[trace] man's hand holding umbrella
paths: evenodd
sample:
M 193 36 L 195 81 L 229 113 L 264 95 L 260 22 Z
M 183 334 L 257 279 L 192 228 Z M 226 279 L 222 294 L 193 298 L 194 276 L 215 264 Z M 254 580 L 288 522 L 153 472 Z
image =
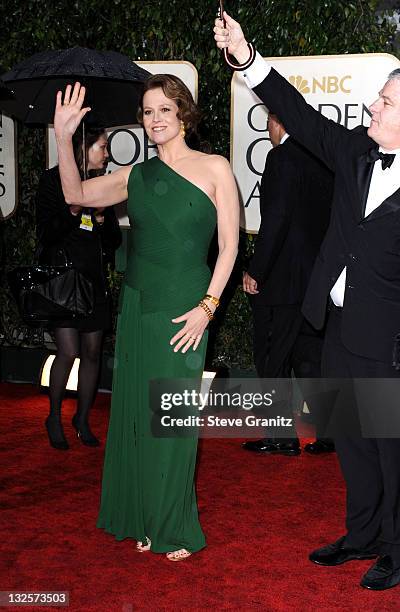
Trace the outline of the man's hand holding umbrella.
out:
M 245 38 L 240 24 L 233 19 L 224 11 L 223 15 L 224 21 L 218 18 L 215 20 L 214 37 L 218 48 L 223 49 L 227 48 L 229 54 L 234 56 L 239 63 L 240 64 L 244 64 L 249 58 L 250 53 L 248 43 Z

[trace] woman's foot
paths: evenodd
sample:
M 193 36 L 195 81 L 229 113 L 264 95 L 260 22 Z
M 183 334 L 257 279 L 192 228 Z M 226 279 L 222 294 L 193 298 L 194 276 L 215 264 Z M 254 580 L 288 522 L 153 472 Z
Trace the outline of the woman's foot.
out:
M 181 549 L 179 550 L 167 553 L 166 554 L 167 559 L 171 561 L 180 561 L 185 559 L 192 555 L 191 554 L 191 553 L 185 549 Z
M 45 425 L 47 432 L 50 444 L 54 448 L 58 450 L 69 450 L 69 445 L 65 437 L 60 417 L 54 416 L 48 416 L 45 421 Z
M 97 447 L 100 445 L 100 441 L 94 436 L 89 427 L 88 423 L 79 423 L 77 415 L 75 414 L 72 419 L 72 424 L 76 431 L 78 437 L 84 445 L 93 447 Z
M 146 544 L 145 544 L 141 541 L 137 541 L 136 546 L 137 551 L 142 553 L 143 552 L 149 551 L 151 547 L 151 543 L 150 539 L 146 537 Z

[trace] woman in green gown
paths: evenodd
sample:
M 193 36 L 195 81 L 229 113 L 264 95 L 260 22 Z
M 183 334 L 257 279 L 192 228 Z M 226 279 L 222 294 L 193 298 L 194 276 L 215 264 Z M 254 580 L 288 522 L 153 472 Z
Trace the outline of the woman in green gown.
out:
M 201 379 L 207 342 L 206 329 L 233 268 L 237 251 L 239 210 L 236 186 L 228 161 L 219 156 L 206 154 L 190 149 L 185 142 L 185 132 L 195 129 L 199 114 L 190 92 L 181 80 L 171 75 L 154 75 L 145 84 L 140 117 L 148 136 L 158 147 L 158 156 L 132 167 L 126 167 L 110 175 L 81 182 L 72 153 L 72 135 L 89 108 L 83 108 L 85 89 L 78 83 L 58 95 L 54 122 L 58 148 L 60 172 L 65 199 L 68 204 L 92 207 L 112 205 L 128 198 L 128 212 L 133 232 L 118 322 L 111 413 L 106 450 L 101 504 L 98 525 L 120 540 L 129 537 L 137 540 L 137 550 L 165 553 L 171 561 L 182 560 L 205 546 L 204 535 L 199 523 L 194 483 L 197 446 L 197 437 L 158 437 L 152 435 L 149 399 L 149 382 L 153 379 Z M 219 254 L 212 277 L 206 263 L 209 245 L 217 223 Z

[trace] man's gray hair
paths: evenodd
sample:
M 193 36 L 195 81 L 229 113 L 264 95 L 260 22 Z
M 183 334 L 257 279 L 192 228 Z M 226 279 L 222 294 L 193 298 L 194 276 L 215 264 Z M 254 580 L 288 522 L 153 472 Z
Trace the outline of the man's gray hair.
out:
M 390 72 L 390 73 L 388 76 L 388 81 L 393 80 L 400 80 L 400 68 L 398 68 L 394 70 Z

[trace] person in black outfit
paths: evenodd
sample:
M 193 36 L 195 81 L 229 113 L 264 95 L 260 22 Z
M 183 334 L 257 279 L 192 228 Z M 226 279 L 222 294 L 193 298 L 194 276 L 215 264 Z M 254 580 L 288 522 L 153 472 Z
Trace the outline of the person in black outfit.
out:
M 254 359 L 257 373 L 260 378 L 290 379 L 293 369 L 297 378 L 319 378 L 323 333 L 316 330 L 304 320 L 301 310 L 301 306 L 314 262 L 329 223 L 333 181 L 333 175 L 322 163 L 288 135 L 283 125 L 276 115 L 269 112 L 267 128 L 274 148 L 268 153 L 261 183 L 260 200 L 261 223 L 253 257 L 243 279 L 243 289 L 250 294 L 253 317 L 254 339 Z M 290 455 L 300 455 L 299 441 L 294 427 L 274 431 L 274 437 L 249 441 L 243 444 L 244 449 L 263 453 L 276 453 Z M 328 452 L 334 449 L 333 442 L 322 437 L 317 430 L 317 441 L 306 445 L 305 450 L 312 453 Z M 293 417 L 289 387 L 287 400 L 274 404 L 274 412 L 287 420 Z M 313 416 L 318 417 L 316 407 Z
M 61 450 L 67 450 L 69 446 L 64 434 L 61 419 L 61 405 L 68 377 L 75 358 L 80 356 L 77 408 L 72 423 L 82 443 L 88 446 L 99 446 L 99 441 L 91 432 L 88 422 L 88 415 L 95 396 L 100 364 L 103 333 L 111 327 L 111 301 L 107 284 L 106 272 L 107 264 L 112 263 L 115 251 L 121 243 L 121 232 L 113 207 L 89 211 L 77 206 L 68 206 L 64 200 L 58 166 L 44 172 L 40 181 L 36 199 L 36 215 L 38 240 L 41 247 L 40 262 L 55 265 L 63 265 L 66 258 L 72 262 L 75 268 L 90 279 L 94 287 L 95 299 L 94 312 L 89 317 L 78 320 L 57 322 L 54 331 L 57 353 L 51 369 L 49 386 L 50 412 L 45 423 L 51 446 Z M 104 172 L 108 158 L 106 134 L 103 129 L 86 129 L 85 148 L 88 175 Z M 78 132 L 74 141 L 74 151 L 78 166 L 83 174 L 83 136 Z
M 392 402 L 398 416 L 398 395 L 390 396 L 387 392 L 400 376 L 400 69 L 391 72 L 370 109 L 371 119 L 369 129 L 361 126 L 350 131 L 323 116 L 305 102 L 301 94 L 284 79 L 257 54 L 250 66 L 248 46 L 239 24 L 225 14 L 227 27 L 217 20 L 215 30 L 217 44 L 235 55 L 237 62 L 249 62 L 243 73 L 246 82 L 267 107 L 279 108 L 280 116 L 289 132 L 336 172 L 331 221 L 313 270 L 303 305 L 303 313 L 315 327 L 322 328 L 328 306 L 330 310 L 322 357 L 322 372 L 325 377 L 342 378 L 342 388 L 350 392 L 346 408 L 355 418 L 360 430 L 340 430 L 335 443 L 347 488 L 347 533 L 332 544 L 313 551 L 309 560 L 321 565 L 334 566 L 353 560 L 378 558 L 362 578 L 360 585 L 371 590 L 384 590 L 400 584 L 400 438 L 398 428 L 390 432 L 391 421 L 387 422 L 387 403 Z M 364 437 L 363 428 L 371 416 L 386 428 L 386 434 L 378 438 L 371 429 Z M 367 392 L 371 385 L 382 385 L 383 393 L 370 399 Z

